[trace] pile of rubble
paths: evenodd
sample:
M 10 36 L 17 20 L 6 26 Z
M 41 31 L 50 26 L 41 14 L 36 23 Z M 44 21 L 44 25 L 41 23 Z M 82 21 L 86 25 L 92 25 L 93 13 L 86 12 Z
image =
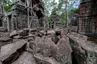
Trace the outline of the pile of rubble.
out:
M 96 45 L 93 44 L 88 42 L 87 39 L 87 37 L 85 36 L 74 33 L 68 33 L 68 31 L 66 28 L 65 30 L 61 29 L 46 30 L 36 29 L 22 29 L 24 30 L 20 30 L 18 31 L 16 30 L 10 33 L 5 33 L 1 35 L 0 34 L 0 44 L 2 44 L 4 45 L 0 45 L 0 60 L 1 64 L 96 64 L 97 59 L 95 58 L 97 58 L 97 54 L 96 49 L 97 49 Z M 5 39 L 1 39 L 1 38 L 5 37 L 6 37 Z
M 25 29 L 21 30 L 18 30 L 20 31 L 15 30 L 9 34 L 8 33 L 8 38 L 9 36 L 10 40 L 5 40 L 7 41 L 5 42 L 11 42 L 7 44 L 7 43 L 6 44 L 1 46 L 0 59 L 1 63 L 4 64 L 72 64 L 71 56 L 71 52 L 72 52 L 71 48 L 69 44 L 69 39 L 65 36 L 63 37 L 61 33 L 62 33 L 61 30 L 49 30 L 45 31 L 40 29 L 33 29 L 27 30 L 29 29 Z M 2 42 L 4 43 L 3 40 Z

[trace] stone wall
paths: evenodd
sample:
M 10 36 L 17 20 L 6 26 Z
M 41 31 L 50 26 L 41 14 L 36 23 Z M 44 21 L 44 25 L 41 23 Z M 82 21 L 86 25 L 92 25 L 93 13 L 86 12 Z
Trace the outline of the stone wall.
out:
M 70 44 L 72 48 L 73 52 L 72 53 L 72 57 L 75 62 L 72 63 L 75 64 L 97 64 L 97 45 L 92 42 L 87 41 L 87 37 L 85 36 L 73 33 L 74 34 L 69 35 L 70 40 Z
M 23 0 L 18 0 L 20 1 L 15 1 L 17 2 L 13 3 L 11 8 L 8 13 L 7 18 L 8 16 L 7 21 L 7 27 L 8 31 L 19 30 L 25 28 L 36 28 L 42 26 L 43 26 L 43 20 L 41 20 L 44 16 L 44 9 L 43 4 L 41 0 L 28 0 L 30 1 L 26 0 L 22 1 Z
M 97 5 L 97 1 L 95 0 L 81 0 L 81 2 L 79 8 L 79 14 L 80 12 L 79 21 L 79 32 L 85 34 L 90 34 L 97 33 L 97 19 L 96 21 L 97 15 L 97 11 L 96 13 L 97 9 L 96 7 Z

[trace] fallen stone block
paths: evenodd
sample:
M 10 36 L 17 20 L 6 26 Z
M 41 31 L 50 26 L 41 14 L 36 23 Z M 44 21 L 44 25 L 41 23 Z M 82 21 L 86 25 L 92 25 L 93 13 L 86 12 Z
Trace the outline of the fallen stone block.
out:
M 19 31 L 18 30 L 18 34 L 23 37 L 29 35 L 29 30 L 28 29 L 24 29 Z
M 11 64 L 36 64 L 35 60 L 34 59 L 34 58 L 31 53 L 25 52 L 16 60 L 16 61 Z
M 43 37 L 44 41 L 43 39 L 44 49 L 44 56 L 51 57 L 56 57 L 57 51 L 57 47 L 55 43 L 50 39 L 52 38 L 47 37 Z
M 35 28 L 31 29 L 28 29 L 32 32 L 36 32 L 38 30 Z
M 9 33 L 0 32 L 0 42 L 6 42 L 11 40 L 9 36 Z
M 35 43 L 36 47 L 33 49 L 38 53 L 40 53 L 46 57 L 52 56 L 50 57 L 55 57 L 57 52 L 57 46 L 53 43 L 55 42 L 51 42 L 53 41 L 49 38 L 45 36 L 46 37 L 39 38 L 41 37 L 36 37 L 35 39 Z
M 45 57 L 40 54 L 36 54 L 35 56 L 34 54 L 35 61 L 36 59 L 37 64 L 61 64 L 55 60 L 55 59 L 47 57 Z
M 73 52 L 72 57 L 73 57 L 73 59 L 75 59 L 75 61 L 73 61 L 73 64 L 97 64 L 97 45 L 89 42 L 89 41 L 86 41 L 86 39 L 83 39 L 84 37 L 83 38 L 80 38 L 80 35 L 77 34 L 71 34 L 71 35 L 69 35 L 69 38 L 70 38 L 70 45 L 71 45 Z M 75 36 L 76 35 L 76 36 Z M 85 37 L 86 38 L 86 37 Z M 76 62 L 75 62 L 76 61 Z
M 1 47 L 0 57 L 0 61 L 1 60 L 3 64 L 10 64 L 14 61 L 21 55 L 24 50 L 25 52 L 26 47 L 26 43 L 28 43 L 24 40 L 19 40 L 21 41 L 18 41 L 14 43 L 8 44 L 4 46 Z
M 69 32 L 68 33 L 68 28 L 64 28 L 66 29 L 61 29 L 61 37 L 62 37 L 68 34 Z
M 47 34 L 51 34 L 49 35 L 54 34 L 55 34 L 55 31 L 53 30 L 49 30 L 48 29 Z
M 0 37 L 0 42 L 6 42 L 11 41 L 11 38 L 7 37 L 2 37 L 1 39 Z
M 71 47 L 69 43 L 69 38 L 65 36 L 64 37 L 60 39 L 57 45 L 58 49 L 56 59 L 62 64 L 72 64 L 72 59 L 71 55 L 72 51 Z
M 12 37 L 15 39 L 21 39 L 23 37 L 19 35 Z
M 12 38 L 17 35 L 18 35 L 18 34 L 17 30 L 12 31 L 10 34 L 11 39 Z
M 46 31 L 42 30 L 39 32 L 44 35 L 46 34 Z

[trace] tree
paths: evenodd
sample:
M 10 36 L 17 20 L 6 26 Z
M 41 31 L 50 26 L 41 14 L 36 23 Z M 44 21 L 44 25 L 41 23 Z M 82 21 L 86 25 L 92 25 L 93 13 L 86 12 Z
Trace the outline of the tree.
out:
M 74 13 L 78 13 L 78 9 L 76 8 L 71 8 L 73 9 L 69 10 L 68 14 L 69 12 L 69 15 Z
M 52 11 L 54 11 L 60 16 L 60 20 L 64 22 L 62 23 L 66 23 L 63 25 L 67 25 L 68 21 L 68 8 L 72 3 L 71 2 L 75 1 L 73 0 L 58 0 L 58 2 L 55 1 L 57 0 L 43 0 L 45 4 L 45 14 L 47 18 L 50 18 Z M 50 21 L 49 20 L 49 22 L 50 22 Z

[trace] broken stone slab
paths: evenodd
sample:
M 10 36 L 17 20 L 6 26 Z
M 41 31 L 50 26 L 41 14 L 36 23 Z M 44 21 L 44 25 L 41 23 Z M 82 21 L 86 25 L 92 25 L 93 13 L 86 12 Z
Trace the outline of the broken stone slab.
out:
M 9 36 L 9 33 L 1 32 L 0 33 L 0 42 L 6 42 L 11 40 Z
M 2 37 L 1 39 L 0 37 L 0 42 L 6 42 L 11 41 L 11 38 L 7 37 Z
M 39 37 L 35 37 L 35 41 L 30 41 L 30 46 L 29 44 L 30 47 L 33 51 L 33 53 L 39 53 L 45 56 L 46 57 L 50 57 L 48 56 L 53 57 L 55 57 L 57 52 L 57 46 L 53 43 L 55 42 L 51 42 L 53 41 L 49 38 L 45 36 L 41 38 Z
M 12 43 L 9 41 L 7 42 L 0 42 L 0 49 L 1 51 L 1 47 L 7 44 L 8 44 Z
M 46 31 L 42 30 L 39 32 L 44 35 L 46 34 Z
M 69 33 L 70 33 L 68 28 L 63 28 L 65 29 L 61 29 L 61 37 L 62 37 L 68 34 Z
M 72 59 L 71 55 L 72 51 L 71 47 L 69 43 L 69 38 L 65 36 L 64 37 L 60 39 L 57 45 L 58 49 L 56 59 L 62 64 L 72 64 L 72 60 L 71 57 Z
M 19 36 L 25 36 L 29 35 L 29 30 L 25 28 L 25 29 L 18 31 Z
M 40 64 L 61 64 L 55 60 L 55 59 L 47 57 L 42 56 L 44 55 L 39 54 L 35 54 L 34 57 L 37 63 Z
M 23 36 L 17 35 L 12 38 L 14 39 L 27 39 L 34 36 L 35 35 L 30 34 L 26 36 Z
M 72 48 L 73 52 L 72 57 L 73 55 L 73 59 L 75 59 L 76 63 L 74 62 L 72 63 L 79 64 L 97 64 L 97 45 L 92 45 L 94 44 L 87 41 L 82 38 L 79 38 L 81 37 L 77 34 L 70 34 L 69 36 L 70 40 L 69 38 L 70 42 L 70 44 Z M 75 35 L 76 35 L 76 36 L 75 37 Z
M 37 32 L 37 36 L 40 37 L 42 37 L 47 34 L 44 30 L 40 30 L 42 31 Z
M 78 33 L 71 32 L 72 36 L 73 34 L 74 36 L 84 40 L 85 41 L 87 41 L 88 37 L 84 35 L 76 34 Z
M 35 28 L 31 29 L 28 29 L 32 32 L 36 32 L 38 30 Z
M 50 57 L 55 57 L 57 52 L 57 46 L 53 43 L 55 42 L 51 42 L 53 41 L 48 37 L 45 36 L 41 38 L 40 37 L 36 37 L 35 39 L 35 43 L 36 47 L 34 50 L 38 53 L 40 53 L 46 57 L 52 56 Z M 33 47 L 34 47 L 34 46 L 33 45 Z
M 30 45 L 31 49 L 33 49 L 34 54 L 35 53 L 39 52 L 37 53 L 42 53 L 43 49 L 44 49 L 43 45 L 43 41 L 42 38 L 38 37 L 35 37 L 34 43 L 33 41 L 29 43 L 32 45 Z
M 19 35 L 17 35 L 12 38 L 17 39 L 21 39 L 23 37 Z
M 55 30 L 49 30 L 48 29 L 47 34 L 55 34 Z
M 27 52 L 24 52 L 16 61 L 11 64 L 36 64 L 36 63 L 32 54 Z
M 43 51 L 44 55 L 45 56 L 50 57 L 54 57 L 55 59 L 57 52 L 57 47 L 55 43 L 50 39 L 52 38 L 47 37 L 43 37 L 44 41 L 43 39 L 44 49 Z
M 12 31 L 10 34 L 11 39 L 12 38 L 17 35 L 18 35 L 18 34 L 17 30 Z
M 14 61 L 21 55 L 24 50 L 25 52 L 26 44 L 27 42 L 24 40 L 20 40 L 14 43 L 8 44 L 4 46 L 1 47 L 0 58 L 0 60 L 4 63 L 2 64 L 7 64 L 5 63 L 9 64 Z

